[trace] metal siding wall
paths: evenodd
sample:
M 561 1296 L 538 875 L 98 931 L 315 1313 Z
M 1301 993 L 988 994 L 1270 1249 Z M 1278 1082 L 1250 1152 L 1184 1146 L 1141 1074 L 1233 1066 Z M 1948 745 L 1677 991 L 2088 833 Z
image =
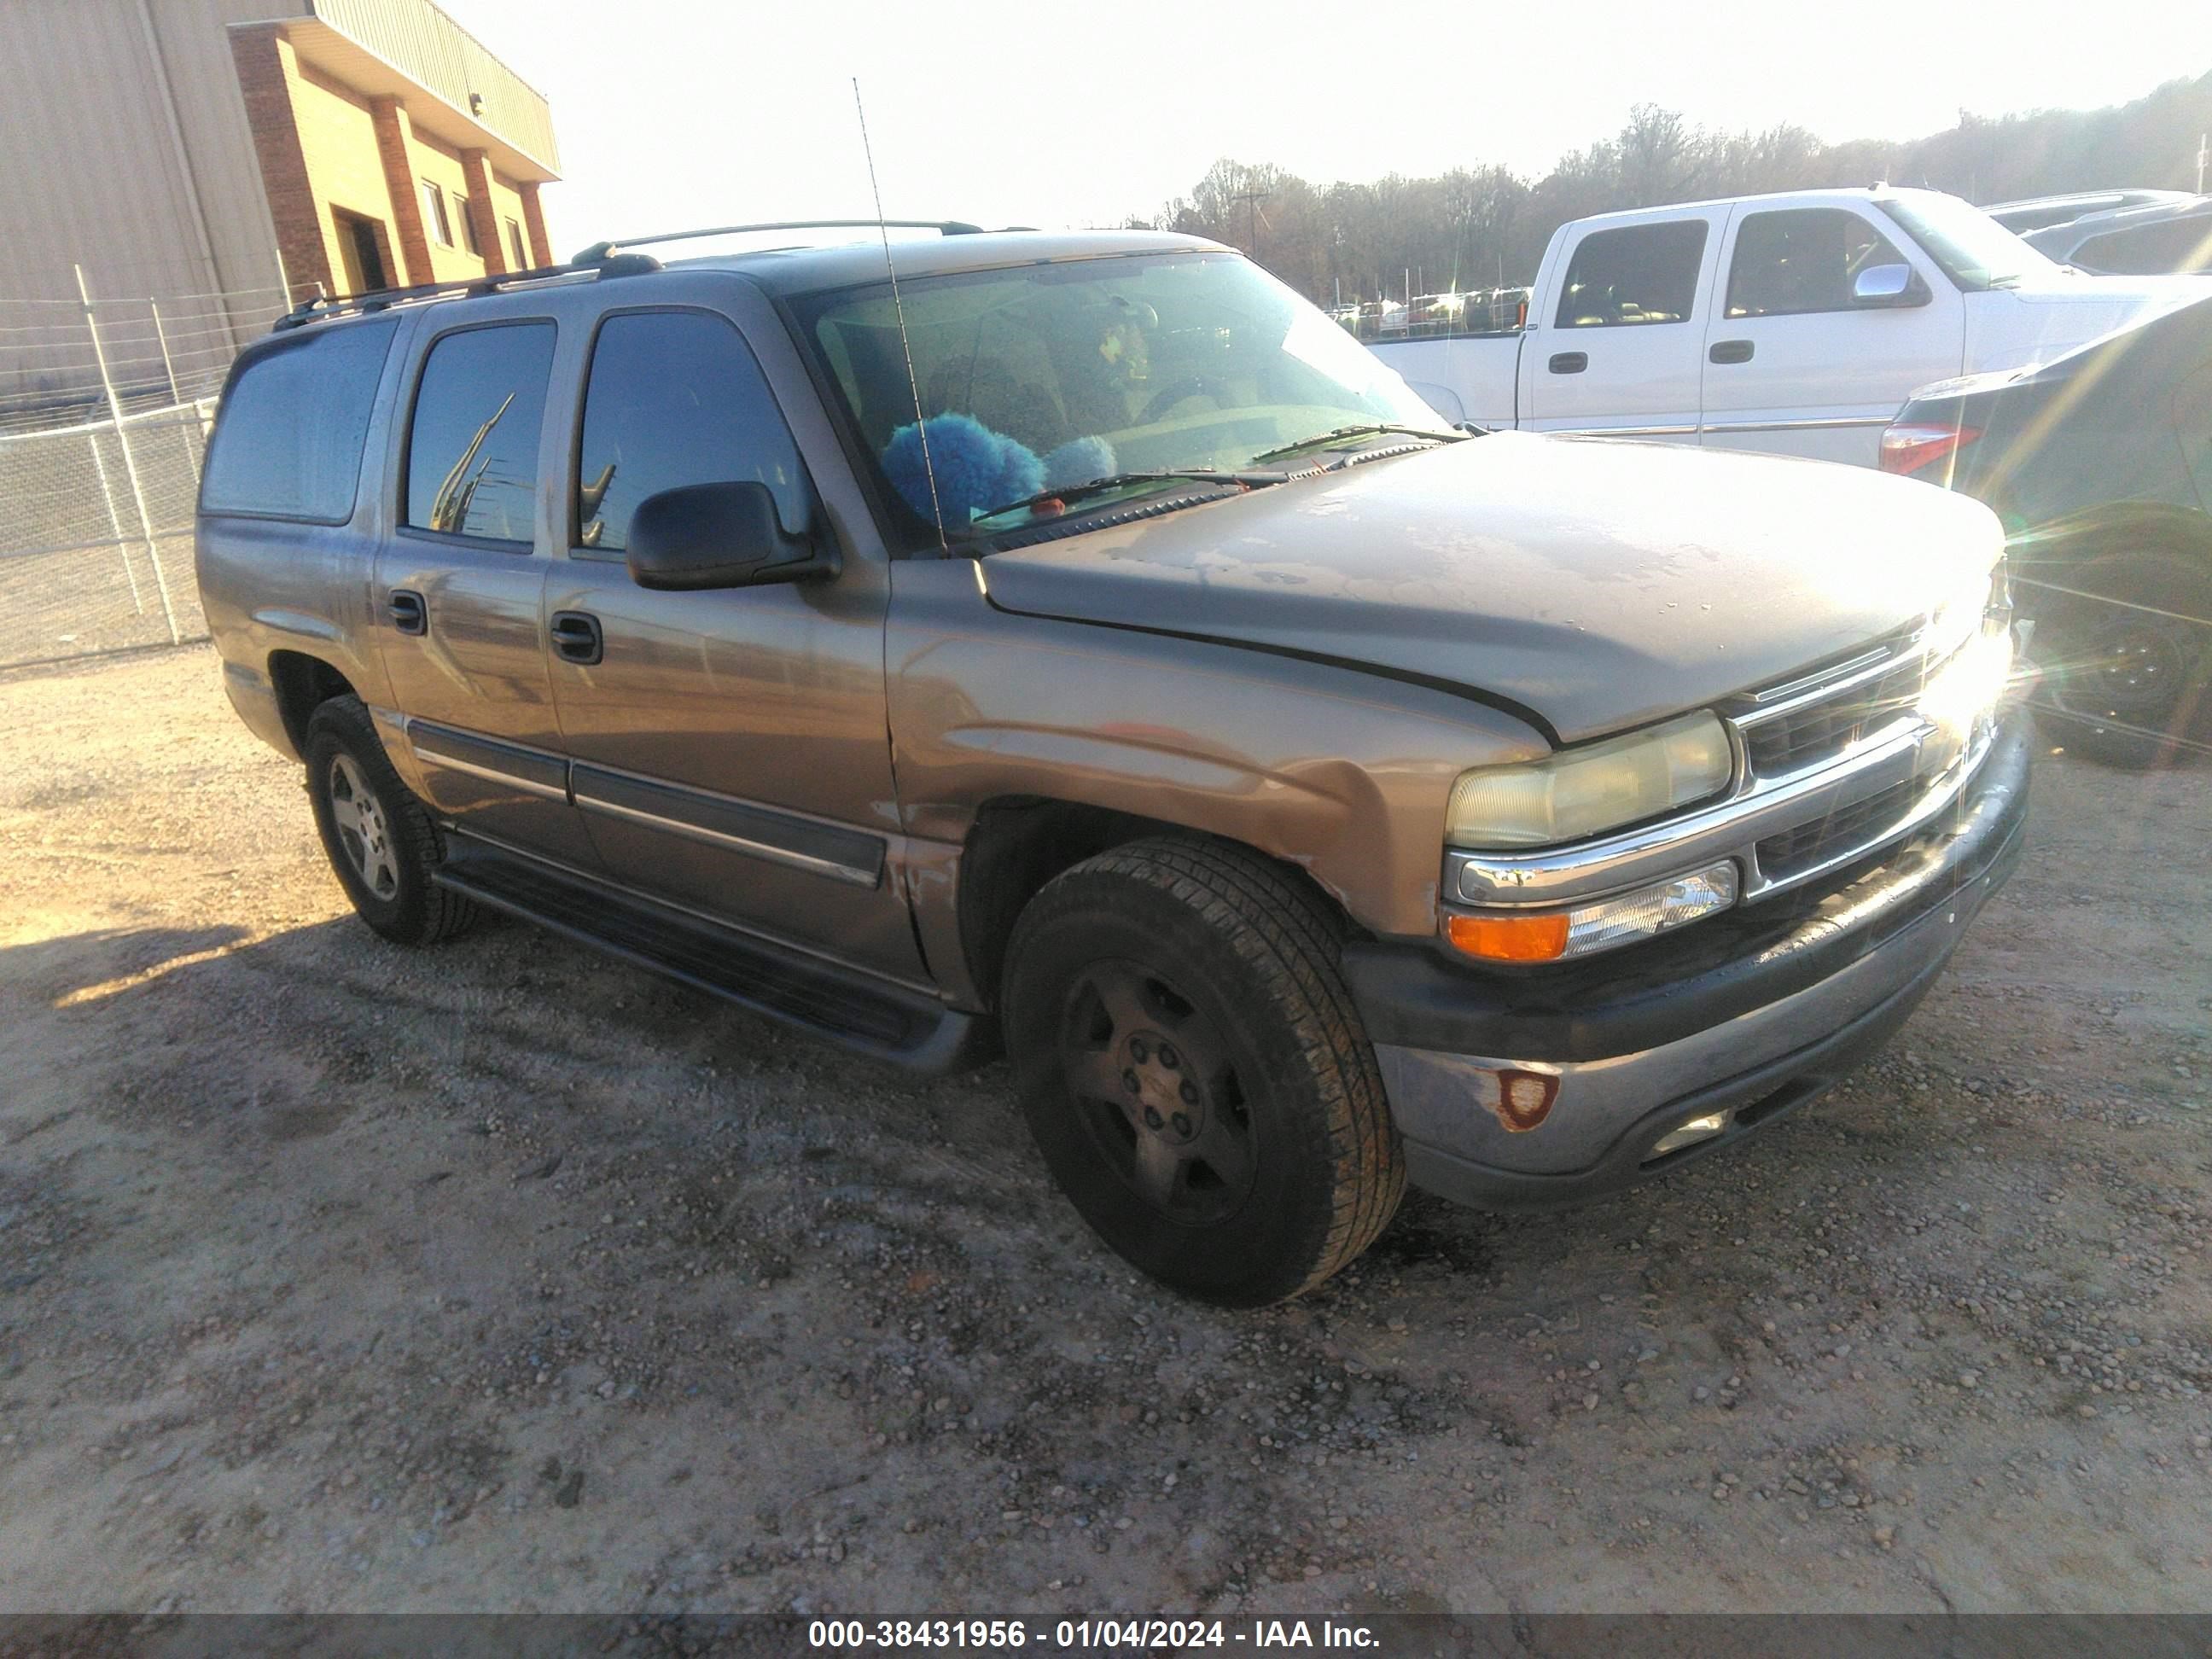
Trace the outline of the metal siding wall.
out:
M 0 62 L 9 65 L 8 96 L 0 100 L 0 178 L 6 180 L 4 226 L 0 226 L 0 294 L 13 298 L 72 299 L 76 292 L 70 266 L 82 264 L 97 292 L 112 295 L 204 291 L 216 287 L 200 252 L 162 110 L 159 82 L 146 50 L 136 0 L 18 0 L 0 8 Z
M 483 94 L 485 107 L 477 119 L 556 173 L 560 162 L 546 100 L 429 0 L 310 0 L 313 13 L 465 113 L 471 90 Z

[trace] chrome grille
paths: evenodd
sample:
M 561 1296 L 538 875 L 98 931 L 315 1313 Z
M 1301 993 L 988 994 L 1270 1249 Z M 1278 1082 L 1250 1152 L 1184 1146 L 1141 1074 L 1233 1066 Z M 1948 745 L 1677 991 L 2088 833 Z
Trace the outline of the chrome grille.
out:
M 1926 785 L 1916 777 L 1837 809 L 1824 817 L 1758 841 L 1755 846 L 1760 872 L 1767 883 L 1781 883 L 1826 864 L 1838 854 L 1856 849 L 1906 813 Z
M 1742 723 L 1747 757 L 1753 772 L 1763 776 L 1779 776 L 1835 757 L 1894 714 L 1912 706 L 1924 688 L 1928 670 L 1923 658 L 1915 655 L 1891 665 L 1872 678 L 1851 684 L 1834 694 L 1785 708 L 1758 723 Z

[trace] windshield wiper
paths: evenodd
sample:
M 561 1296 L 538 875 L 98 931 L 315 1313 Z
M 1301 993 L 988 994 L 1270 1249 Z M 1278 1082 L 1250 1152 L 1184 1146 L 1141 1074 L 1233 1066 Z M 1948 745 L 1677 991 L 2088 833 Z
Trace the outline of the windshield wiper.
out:
M 1267 450 L 1250 458 L 1254 465 L 1340 440 L 1375 435 L 1403 434 L 1432 439 L 1440 442 L 1458 441 L 1474 434 L 1444 431 L 1400 423 L 1369 423 L 1344 426 Z
M 1253 488 L 1284 482 L 1289 475 L 1279 471 L 1221 471 L 1215 469 L 1165 469 L 1125 471 L 1065 487 L 1047 489 L 1023 499 L 1009 502 L 975 515 L 980 520 L 1055 501 L 1065 507 L 1085 499 L 1139 483 L 1187 481 L 1216 483 L 1231 487 Z

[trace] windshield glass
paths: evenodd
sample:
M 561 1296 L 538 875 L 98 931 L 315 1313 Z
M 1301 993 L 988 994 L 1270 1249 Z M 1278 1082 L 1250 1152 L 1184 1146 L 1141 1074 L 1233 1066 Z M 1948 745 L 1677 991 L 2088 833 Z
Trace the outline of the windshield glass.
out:
M 800 321 L 891 495 L 927 530 L 935 505 L 949 533 L 966 533 L 974 517 L 1036 494 L 1137 471 L 1244 468 L 1262 453 L 1350 425 L 1399 424 L 1453 437 L 1453 429 L 1382 363 L 1315 307 L 1238 255 L 1191 253 L 1113 257 L 900 282 L 899 293 L 915 376 L 911 390 L 889 283 L 800 301 Z M 928 421 L 915 432 L 915 388 Z
M 2029 275 L 2051 276 L 2059 269 L 2052 261 L 1982 211 L 1955 198 L 1933 192 L 1912 192 L 1881 199 L 1875 204 L 1912 237 L 1961 290 L 1976 291 L 2013 284 Z

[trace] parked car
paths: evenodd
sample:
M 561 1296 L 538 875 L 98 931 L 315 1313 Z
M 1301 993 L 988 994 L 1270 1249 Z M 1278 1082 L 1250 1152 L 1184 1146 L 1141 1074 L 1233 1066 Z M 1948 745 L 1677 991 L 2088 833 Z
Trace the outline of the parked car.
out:
M 2132 207 L 2090 214 L 2065 224 L 2028 234 L 2026 240 L 2057 262 L 2094 275 L 2153 275 L 2170 273 L 2212 274 L 2212 198 L 2198 197 L 2168 204 Z
M 1407 302 L 1407 331 L 1411 335 L 1430 335 L 1450 332 L 1458 327 L 1469 296 L 1455 292 L 1415 295 Z
M 1914 387 L 1966 372 L 2022 366 L 2212 290 L 2204 277 L 2086 278 L 2063 270 L 1957 198 L 1923 190 L 1822 190 L 1640 210 L 1571 222 L 1554 234 L 1538 273 L 1526 328 L 1506 338 L 1384 342 L 1374 349 L 1448 419 L 1486 427 L 1581 432 L 1802 455 L 1874 466 L 1881 430 Z
M 2025 238 L 2033 231 L 2069 223 L 2086 215 L 2118 209 L 2192 199 L 2188 192 L 2166 189 L 2124 188 L 2059 194 L 1987 204 L 1982 210 L 2002 227 Z
M 2036 621 L 2035 654 L 2046 680 L 2037 705 L 2053 732 L 2071 746 L 2124 764 L 2146 764 L 2212 741 L 2212 301 L 2122 331 L 2033 369 L 1966 379 L 1922 389 L 1883 435 L 1883 467 L 1980 498 L 1997 511 L 2009 534 L 2014 583 L 2023 612 Z
M 1810 1099 L 1906 1017 L 2019 854 L 2028 747 L 1999 700 L 2011 653 L 1998 523 L 1979 503 L 1863 471 L 1450 428 L 1328 319 L 1228 248 L 1176 234 L 975 233 L 901 246 L 896 295 L 880 241 L 675 263 L 603 243 L 564 268 L 304 307 L 240 356 L 220 404 L 197 521 L 198 578 L 227 690 L 249 727 L 304 767 L 309 804 L 337 878 L 372 929 L 410 945 L 449 938 L 483 908 L 511 913 L 895 1065 L 927 1073 L 1004 1050 L 1042 1159 L 1086 1221 L 1134 1265 L 1194 1295 L 1243 1305 L 1296 1294 L 1360 1254 L 1412 1183 L 1468 1202 L 1542 1205 L 1598 1195 L 1736 1141 Z

